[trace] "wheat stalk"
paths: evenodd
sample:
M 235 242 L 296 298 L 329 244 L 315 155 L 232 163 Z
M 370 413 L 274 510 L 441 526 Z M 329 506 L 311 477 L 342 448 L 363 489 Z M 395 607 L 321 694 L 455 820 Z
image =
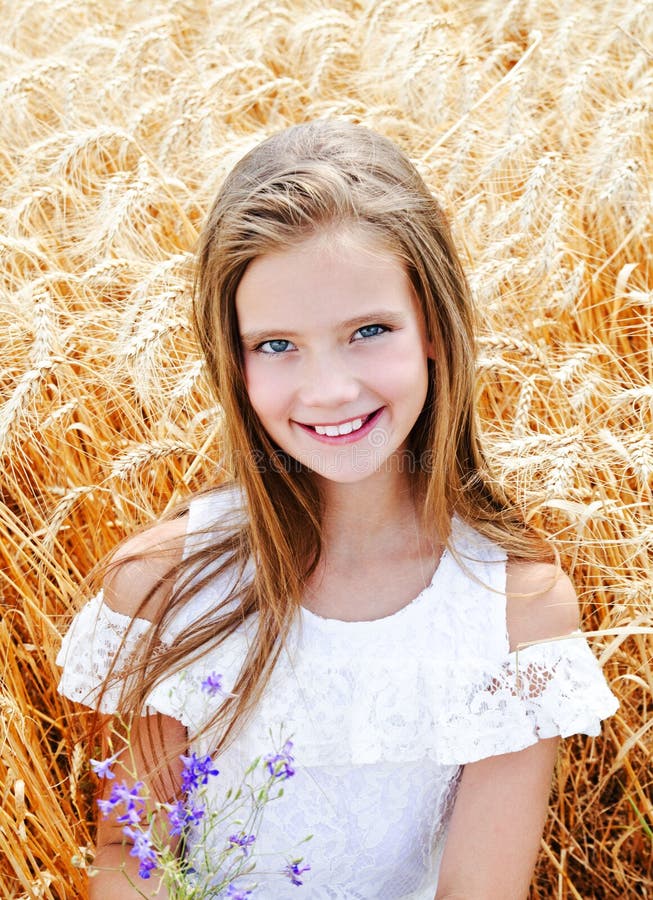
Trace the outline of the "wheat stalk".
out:
M 0 897 L 84 898 L 93 817 L 83 714 L 56 694 L 54 661 L 59 635 L 81 598 L 83 579 L 126 533 L 213 479 L 220 454 L 221 412 L 211 397 L 189 328 L 192 257 L 199 228 L 219 184 L 235 160 L 275 129 L 314 117 L 337 115 L 380 129 L 405 148 L 446 208 L 465 259 L 481 322 L 477 378 L 484 444 L 494 476 L 533 521 L 551 532 L 582 597 L 584 620 L 622 706 L 598 740 L 564 742 L 531 900 L 653 895 L 650 837 L 651 667 L 653 331 L 650 239 L 653 217 L 647 174 L 653 167 L 651 115 L 653 24 L 650 1 L 538 3 L 521 0 L 436 4 L 421 0 L 300 4 L 294 0 L 165 0 L 112 5 L 84 0 L 6 0 L 0 42 L 0 318 L 0 447 L 4 464 L 0 500 L 0 645 L 4 667 L 0 692 Z

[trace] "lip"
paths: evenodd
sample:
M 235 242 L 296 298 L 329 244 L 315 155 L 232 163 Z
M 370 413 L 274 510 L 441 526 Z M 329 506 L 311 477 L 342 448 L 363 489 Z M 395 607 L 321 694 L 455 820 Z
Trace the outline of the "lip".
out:
M 367 421 L 356 431 L 347 434 L 334 436 L 320 435 L 314 430 L 314 426 L 307 425 L 299 422 L 295 422 L 300 428 L 314 439 L 322 443 L 334 445 L 339 445 L 353 443 L 365 437 L 374 427 L 384 409 L 383 406 L 372 413 L 368 415 Z M 365 418 L 361 416 L 345 418 L 337 423 L 330 423 L 318 422 L 319 425 L 341 424 L 352 421 L 356 418 Z

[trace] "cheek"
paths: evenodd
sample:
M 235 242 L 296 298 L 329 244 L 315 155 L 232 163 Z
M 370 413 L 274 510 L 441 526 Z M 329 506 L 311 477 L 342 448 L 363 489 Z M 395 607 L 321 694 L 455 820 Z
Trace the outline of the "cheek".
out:
M 266 360 L 246 359 L 244 369 L 247 392 L 252 407 L 262 421 L 279 414 L 284 405 L 284 396 L 283 379 L 280 377 L 281 373 L 272 371 L 275 366 L 268 364 Z
M 400 353 L 395 354 L 391 359 L 385 360 L 383 366 L 379 366 L 378 382 L 389 395 L 406 398 L 406 394 L 413 397 L 416 403 L 420 400 L 422 394 L 425 393 L 428 382 L 428 368 L 427 359 L 417 346 L 413 344 Z

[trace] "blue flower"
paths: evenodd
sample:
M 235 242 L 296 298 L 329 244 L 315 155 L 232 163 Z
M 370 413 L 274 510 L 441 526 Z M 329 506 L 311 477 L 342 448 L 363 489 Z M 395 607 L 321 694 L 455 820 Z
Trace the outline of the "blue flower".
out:
M 239 889 L 232 883 L 230 883 L 225 897 L 231 900 L 248 900 L 252 895 L 252 891 Z
M 93 771 L 99 778 L 114 779 L 115 775 L 110 768 L 115 762 L 119 754 L 114 754 L 114 755 L 104 760 L 98 760 L 90 759 L 90 765 Z
M 140 861 L 139 872 L 139 876 L 144 879 L 148 879 L 152 870 L 157 868 L 157 864 L 155 859 L 151 858 L 147 858 Z
M 287 864 L 283 871 L 283 872 L 290 880 L 293 885 L 299 886 L 303 884 L 303 881 L 298 877 L 311 869 L 310 865 L 300 866 L 301 859 Z
M 204 679 L 201 684 L 201 689 L 211 696 L 221 693 L 223 693 L 222 686 L 222 675 L 213 672 Z
M 150 832 L 136 831 L 128 827 L 124 827 L 122 832 L 133 841 L 133 845 L 129 855 L 139 858 L 139 876 L 144 879 L 148 879 L 152 870 L 157 867 L 157 854 L 152 844 Z
M 127 806 L 126 811 L 121 815 L 117 817 L 116 821 L 122 824 L 139 825 L 143 808 L 137 809 L 136 805 L 131 801 Z
M 133 803 L 138 802 L 143 803 L 141 792 L 144 787 L 144 782 L 138 781 L 130 788 L 125 781 L 112 786 L 111 797 L 115 798 L 116 802 Z
M 120 805 L 124 804 L 127 812 L 117 821 L 128 821 L 132 824 L 137 824 L 144 807 L 144 802 L 140 792 L 144 786 L 142 782 L 137 782 L 130 788 L 125 781 L 112 785 L 111 793 L 107 799 L 98 799 L 97 804 L 105 818 Z
M 278 779 L 283 780 L 292 777 L 295 773 L 295 769 L 291 766 L 295 759 L 291 754 L 293 744 L 291 740 L 287 740 L 280 753 L 266 756 L 265 759 L 270 775 Z
M 186 794 L 207 783 L 210 776 L 219 774 L 219 770 L 215 768 L 209 754 L 199 759 L 194 752 L 189 756 L 180 755 L 180 757 L 184 764 L 182 772 L 182 789 Z
M 98 799 L 97 804 L 104 818 L 108 817 L 115 807 L 115 803 L 110 799 Z
M 168 811 L 168 817 L 171 828 L 170 829 L 170 836 L 181 835 L 186 825 L 186 810 L 182 801 L 178 801 L 170 807 Z
M 246 857 L 249 852 L 249 847 L 256 839 L 254 834 L 248 834 L 242 833 L 239 835 L 234 834 L 229 837 L 230 844 L 233 846 L 241 846 L 243 853 Z
M 186 806 L 182 801 L 178 800 L 174 805 L 168 807 L 168 816 L 171 827 L 170 832 L 171 835 L 180 835 L 188 824 L 198 824 L 205 814 L 205 810 L 199 806 Z
M 190 806 L 187 810 L 187 822 L 194 825 L 198 824 L 204 816 L 205 810 L 200 806 Z

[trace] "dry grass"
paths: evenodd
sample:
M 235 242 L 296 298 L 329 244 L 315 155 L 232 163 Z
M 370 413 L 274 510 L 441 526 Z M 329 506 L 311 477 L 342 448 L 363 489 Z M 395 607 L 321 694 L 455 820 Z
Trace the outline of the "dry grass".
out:
M 74 864 L 91 840 L 84 714 L 56 696 L 53 655 L 85 574 L 134 524 L 149 520 L 175 498 L 214 476 L 221 416 L 208 399 L 200 362 L 189 331 L 189 264 L 199 225 L 212 195 L 233 161 L 269 131 L 319 115 L 344 115 L 385 132 L 409 152 L 452 215 L 484 319 L 479 392 L 490 451 L 501 477 L 531 515 L 551 528 L 582 596 L 585 628 L 602 632 L 593 642 L 622 706 L 597 740 L 571 739 L 562 753 L 532 899 L 653 897 L 653 718 L 652 607 L 653 377 L 651 263 L 652 204 L 653 9 L 649 0 L 517 0 L 366 2 L 355 0 L 183 0 L 96 2 L 89 0 L 3 0 L 0 54 L 0 220 L 1 499 L 0 896 L 83 898 L 84 875 Z

